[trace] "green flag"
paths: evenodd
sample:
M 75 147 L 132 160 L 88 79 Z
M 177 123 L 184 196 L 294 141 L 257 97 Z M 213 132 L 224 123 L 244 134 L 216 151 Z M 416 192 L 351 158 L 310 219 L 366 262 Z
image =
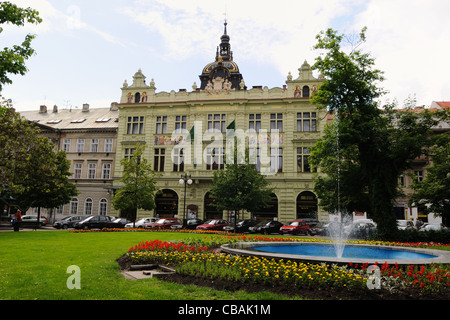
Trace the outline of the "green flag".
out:
M 193 141 L 194 139 L 194 130 L 195 132 L 194 127 L 196 126 L 194 126 L 190 129 L 189 134 L 190 132 L 190 140 Z
M 234 136 L 235 126 L 235 120 L 233 120 L 227 127 L 227 131 L 226 136 Z

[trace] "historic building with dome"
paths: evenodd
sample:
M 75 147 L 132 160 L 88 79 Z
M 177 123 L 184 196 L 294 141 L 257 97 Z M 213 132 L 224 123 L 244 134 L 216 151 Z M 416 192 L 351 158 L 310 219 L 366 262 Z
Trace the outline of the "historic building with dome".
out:
M 197 217 L 202 219 L 217 218 L 230 219 L 230 212 L 218 212 L 211 204 L 210 190 L 212 186 L 212 175 L 214 170 L 222 169 L 231 143 L 227 131 L 243 139 L 235 141 L 245 141 L 245 147 L 249 149 L 251 160 L 270 182 L 275 191 L 270 205 L 252 214 L 258 220 L 278 220 L 284 223 L 296 218 L 316 218 L 327 221 L 329 215 L 318 206 L 318 200 L 313 191 L 313 173 L 308 163 L 309 149 L 321 135 L 326 121 L 326 111 L 319 111 L 310 101 L 310 96 L 318 87 L 322 80 L 313 76 L 310 66 L 306 61 L 301 66 L 297 77 L 288 74 L 286 84 L 272 88 L 258 86 L 248 87 L 234 59 L 225 21 L 224 32 L 215 53 L 215 59 L 201 70 L 199 82 L 195 81 L 191 90 L 182 89 L 177 91 L 157 92 L 157 75 L 148 82 L 144 74 L 151 71 L 137 70 L 130 84 L 125 80 L 119 105 L 119 122 L 114 177 L 114 187 L 119 187 L 122 174 L 119 158 L 130 157 L 138 143 L 146 145 L 144 156 L 152 163 L 156 172 L 160 173 L 157 184 L 161 192 L 156 198 L 156 208 L 151 212 L 139 211 L 138 216 L 152 216 L 188 218 Z M 180 178 L 188 174 L 192 183 L 186 185 L 186 201 L 184 197 L 185 185 Z

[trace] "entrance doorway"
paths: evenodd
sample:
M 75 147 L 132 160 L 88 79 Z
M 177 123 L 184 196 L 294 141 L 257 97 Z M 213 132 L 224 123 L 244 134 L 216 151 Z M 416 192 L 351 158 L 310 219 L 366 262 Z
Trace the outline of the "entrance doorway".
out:
M 300 193 L 297 197 L 296 201 L 297 211 L 297 219 L 306 218 L 318 219 L 318 202 L 317 198 L 315 194 L 309 191 L 305 191 Z
M 178 213 L 178 196 L 176 192 L 172 190 L 168 189 L 163 189 L 161 193 L 158 193 L 155 197 L 155 205 L 156 203 L 155 212 L 155 216 L 162 218 L 171 218 L 175 217 Z

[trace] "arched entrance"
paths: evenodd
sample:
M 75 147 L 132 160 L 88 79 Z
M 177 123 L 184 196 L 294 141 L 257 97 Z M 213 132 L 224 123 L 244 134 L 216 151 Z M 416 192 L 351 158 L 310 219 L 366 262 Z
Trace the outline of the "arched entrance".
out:
M 303 218 L 310 218 L 317 219 L 318 217 L 318 202 L 317 198 L 315 194 L 309 191 L 305 191 L 300 193 L 297 197 L 296 201 L 297 213 L 296 215 L 298 219 Z
M 260 209 L 253 213 L 253 218 L 257 220 L 258 221 L 269 221 L 273 220 L 278 217 L 278 199 L 276 195 L 277 194 L 272 193 L 271 196 L 271 200 L 268 201 L 266 206 Z
M 204 197 L 204 218 L 205 220 L 210 219 L 222 219 L 223 214 L 222 211 L 218 211 L 216 207 L 212 205 L 214 202 L 211 196 L 211 192 L 207 192 Z
M 176 192 L 172 190 L 168 189 L 163 189 L 161 193 L 158 193 L 155 197 L 155 205 L 156 203 L 155 212 L 155 216 L 162 218 L 171 218 L 175 217 L 178 213 L 178 196 Z

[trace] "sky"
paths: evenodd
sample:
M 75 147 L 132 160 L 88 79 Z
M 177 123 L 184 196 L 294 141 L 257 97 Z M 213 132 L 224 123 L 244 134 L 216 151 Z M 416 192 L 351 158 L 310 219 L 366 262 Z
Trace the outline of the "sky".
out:
M 428 106 L 434 101 L 450 101 L 450 18 L 450 0 L 276 0 L 224 0 L 220 1 L 202 0 L 31 0 L 9 0 L 21 7 L 33 7 L 44 21 L 38 25 L 27 25 L 23 27 L 4 25 L 0 38 L 0 48 L 21 43 L 28 32 L 37 36 L 31 44 L 37 53 L 25 62 L 29 71 L 24 76 L 12 75 L 13 85 L 5 85 L 1 94 L 12 101 L 17 111 L 38 110 L 40 105 L 57 106 L 61 108 L 81 108 L 85 102 L 92 108 L 109 107 L 112 102 L 119 102 L 124 79 L 131 85 L 134 73 L 140 69 L 147 78 L 147 83 L 154 79 L 157 92 L 184 89 L 191 91 L 194 82 L 200 85 L 199 76 L 204 66 L 213 61 L 224 30 L 224 18 L 229 23 L 227 28 L 234 60 L 238 65 L 247 86 L 283 87 L 289 72 L 296 78 L 300 67 L 306 59 L 311 66 L 320 53 L 313 49 L 318 32 L 332 28 L 342 34 L 357 35 L 365 25 L 368 29 L 366 35 L 367 40 L 360 49 L 374 57 L 376 68 L 383 70 L 386 80 L 380 85 L 390 93 L 382 98 L 382 103 L 396 101 L 401 108 L 407 100 L 415 99 L 415 104 Z

